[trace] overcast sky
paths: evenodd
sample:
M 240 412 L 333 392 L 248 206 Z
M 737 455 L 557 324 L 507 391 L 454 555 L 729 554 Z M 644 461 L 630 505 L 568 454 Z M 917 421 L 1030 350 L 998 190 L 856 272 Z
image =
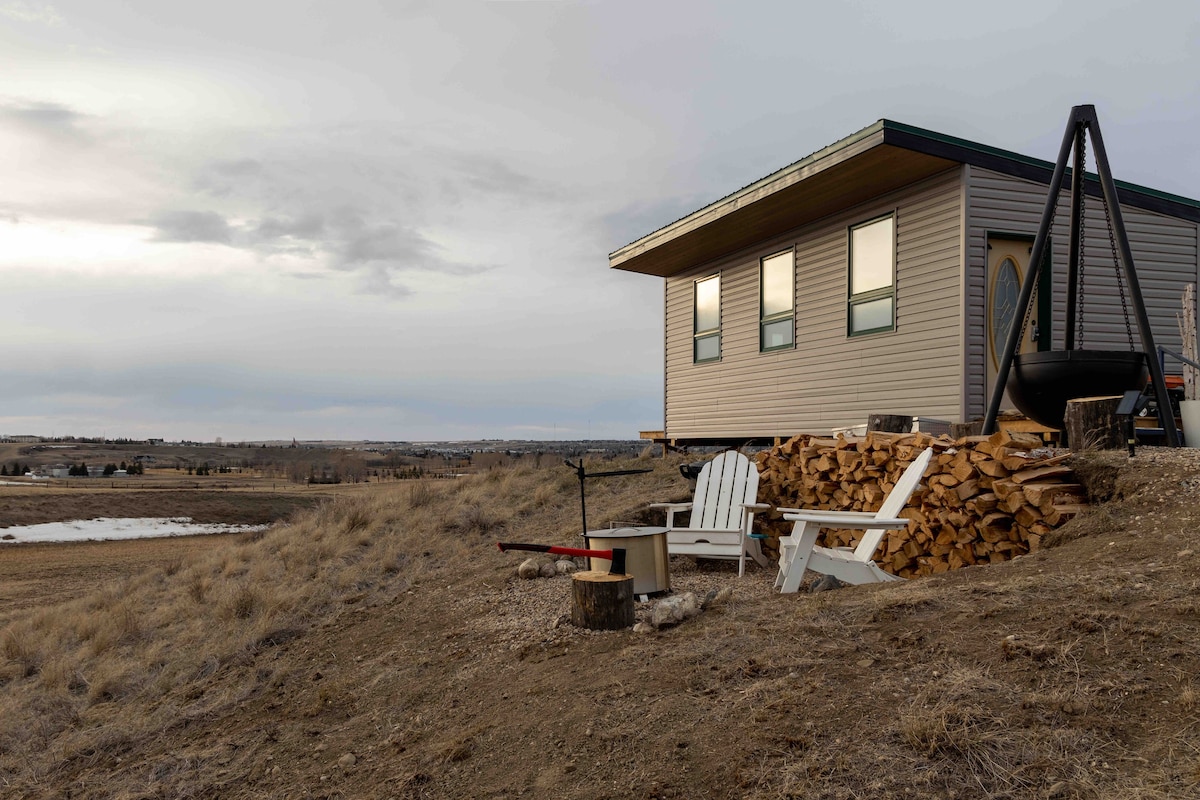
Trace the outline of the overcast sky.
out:
M 396 2 L 0 0 L 0 433 L 212 440 L 264 439 L 632 438 L 662 422 L 662 280 L 607 269 L 608 252 L 884 117 L 1053 161 L 1072 104 L 1096 104 L 1115 178 L 1200 198 L 1200 6 L 1190 2 L 1013 2 L 987 7 L 957 2 Z

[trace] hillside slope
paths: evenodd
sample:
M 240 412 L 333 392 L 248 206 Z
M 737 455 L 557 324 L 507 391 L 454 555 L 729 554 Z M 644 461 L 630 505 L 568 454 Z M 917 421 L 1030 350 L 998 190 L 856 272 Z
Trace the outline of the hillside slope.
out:
M 1156 798 L 1200 796 L 1200 703 L 1197 696 L 1200 570 L 1193 507 L 1200 495 L 1196 457 L 1147 449 L 1131 462 L 1119 453 L 1089 460 L 1080 469 L 1111 501 L 1068 525 L 1058 545 L 1007 564 L 895 584 L 786 596 L 771 593 L 771 572 L 671 562 L 676 591 L 732 587 L 732 598 L 679 627 L 648 634 L 585 632 L 561 621 L 569 609 L 569 578 L 517 580 L 517 555 L 497 552 L 496 539 L 577 544 L 578 484 L 568 471 L 507 469 L 442 485 L 413 484 L 370 499 L 333 502 L 266 533 L 100 590 L 96 595 L 17 619 L 0 634 L 0 782 L 6 797 L 689 798 L 1111 797 Z M 654 474 L 589 482 L 588 508 L 592 524 L 643 519 L 647 502 L 685 497 L 688 489 L 670 463 L 643 462 Z

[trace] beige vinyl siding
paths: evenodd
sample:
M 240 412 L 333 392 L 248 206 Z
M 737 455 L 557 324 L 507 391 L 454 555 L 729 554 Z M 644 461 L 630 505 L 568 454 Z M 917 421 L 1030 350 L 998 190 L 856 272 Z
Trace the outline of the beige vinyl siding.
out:
M 969 186 L 966 285 L 967 328 L 965 337 L 966 383 L 966 418 L 981 417 L 986 410 L 984 348 L 986 240 L 989 232 L 1035 236 L 1046 201 L 1047 185 L 1008 176 L 980 168 L 967 166 Z M 1122 204 L 1122 211 L 1139 281 L 1156 344 L 1178 351 L 1180 341 L 1176 321 L 1183 284 L 1197 281 L 1197 224 Z M 1129 349 L 1129 345 L 1120 300 L 1102 199 L 1087 197 L 1085 222 L 1083 298 L 1079 312 L 1082 318 L 1082 340 L 1075 345 L 1086 349 Z M 1066 275 L 1069 241 L 1069 185 L 1058 203 L 1052 235 L 1053 266 L 1052 345 L 1056 350 L 1065 347 Z M 1143 349 L 1131 305 L 1130 320 L 1136 349 Z M 1178 373 L 1178 363 L 1168 360 L 1168 372 Z
M 960 406 L 961 352 L 959 312 L 961 260 L 959 170 L 955 169 L 743 252 L 666 280 L 666 430 L 668 437 L 779 436 L 863 423 L 871 412 L 900 413 L 957 420 Z M 895 212 L 897 244 L 896 331 L 853 337 L 847 335 L 848 226 Z M 796 349 L 759 353 L 759 258 L 794 246 L 796 254 Z M 692 280 L 717 271 L 722 275 L 722 356 L 719 362 L 693 365 L 691 349 Z

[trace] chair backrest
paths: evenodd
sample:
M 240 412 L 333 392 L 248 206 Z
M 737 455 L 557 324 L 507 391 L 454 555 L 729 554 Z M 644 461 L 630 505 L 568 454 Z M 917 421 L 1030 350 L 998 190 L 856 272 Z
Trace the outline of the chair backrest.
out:
M 881 519 L 895 519 L 918 487 L 932 457 L 934 449 L 926 448 L 906 469 L 884 500 L 876 516 Z M 871 560 L 885 533 L 884 529 L 873 529 L 865 532 L 854 552 L 855 557 L 864 561 Z
M 693 529 L 726 530 L 740 529 L 741 524 L 742 504 L 756 502 L 759 475 L 756 467 L 750 459 L 736 451 L 725 451 L 704 465 L 698 477 L 689 525 Z

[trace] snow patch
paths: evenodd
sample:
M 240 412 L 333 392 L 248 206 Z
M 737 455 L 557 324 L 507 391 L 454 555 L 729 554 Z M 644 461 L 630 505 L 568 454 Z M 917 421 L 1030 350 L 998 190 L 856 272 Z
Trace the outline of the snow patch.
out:
M 172 518 L 103 518 L 0 528 L 0 544 L 47 542 L 96 541 L 195 535 L 263 530 L 267 525 L 239 525 L 215 523 L 195 523 L 188 517 Z

